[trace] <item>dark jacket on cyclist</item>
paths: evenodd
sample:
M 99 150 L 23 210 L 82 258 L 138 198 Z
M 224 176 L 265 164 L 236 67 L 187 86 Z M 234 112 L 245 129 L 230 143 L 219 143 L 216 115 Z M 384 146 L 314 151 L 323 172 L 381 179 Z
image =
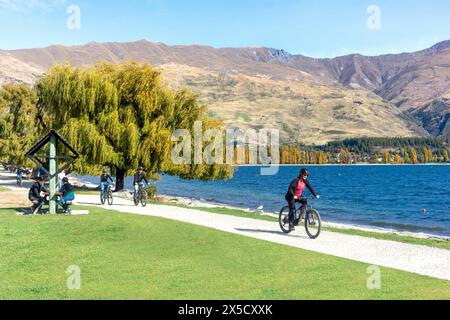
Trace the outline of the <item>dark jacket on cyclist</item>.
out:
M 141 183 L 143 181 L 145 181 L 147 185 L 148 183 L 148 181 L 146 176 L 145 173 L 139 173 L 139 172 L 134 175 L 134 180 L 133 184 L 135 184 L 133 185 Z
M 291 182 L 291 183 L 285 196 L 285 199 L 289 202 L 294 199 L 299 183 L 302 178 L 300 177 L 295 179 Z M 308 180 L 309 179 L 306 179 L 302 181 L 306 184 L 305 185 L 314 197 L 317 197 L 317 194 L 312 187 Z
M 110 174 L 103 174 L 100 176 L 101 182 L 102 183 L 108 183 L 108 181 L 114 182 Z

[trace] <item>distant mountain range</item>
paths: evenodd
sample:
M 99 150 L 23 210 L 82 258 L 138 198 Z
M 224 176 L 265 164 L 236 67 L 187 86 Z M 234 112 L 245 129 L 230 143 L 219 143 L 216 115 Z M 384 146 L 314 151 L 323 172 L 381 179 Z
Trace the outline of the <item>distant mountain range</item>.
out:
M 172 46 L 143 40 L 129 43 L 91 43 L 81 46 L 52 46 L 45 48 L 4 51 L 0 49 L 0 83 L 17 82 L 32 84 L 52 65 L 69 62 L 76 66 L 84 66 L 100 61 L 119 62 L 132 60 L 148 62 L 160 67 L 169 84 L 174 87 L 187 86 L 199 93 L 201 100 L 209 106 L 210 116 L 220 118 L 229 126 L 238 126 L 242 128 L 281 128 L 283 141 L 321 144 L 331 140 L 338 140 L 351 137 L 422 136 L 450 137 L 450 41 L 442 42 L 428 49 L 413 53 L 392 54 L 372 57 L 356 54 L 328 59 L 317 59 L 300 55 L 294 55 L 282 50 L 262 47 L 232 48 L 218 49 L 206 46 Z

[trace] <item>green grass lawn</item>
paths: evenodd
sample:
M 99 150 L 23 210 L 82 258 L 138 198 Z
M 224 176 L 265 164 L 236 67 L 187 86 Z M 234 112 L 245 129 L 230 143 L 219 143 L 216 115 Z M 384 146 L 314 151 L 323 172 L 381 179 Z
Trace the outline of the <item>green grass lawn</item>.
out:
M 3 186 L 0 186 L 0 192 L 3 191 L 8 191 L 9 189 Z
M 381 268 L 382 290 L 368 290 L 366 285 L 368 276 L 366 264 L 307 251 L 188 224 L 150 217 L 123 214 L 90 207 L 91 214 L 87 216 L 17 216 L 14 210 L 0 210 L 0 299 L 450 299 L 450 282 L 385 268 Z M 68 290 L 66 285 L 67 277 L 66 270 L 71 264 L 81 267 L 81 290 Z
M 333 232 L 374 238 L 378 239 L 395 241 L 405 243 L 429 246 L 444 249 L 450 250 L 450 241 L 439 239 L 427 239 L 417 238 L 391 233 L 384 233 L 364 231 L 353 229 L 344 229 L 328 227 L 323 230 Z M 152 204 L 163 205 L 168 205 L 200 210 L 206 212 L 249 218 L 267 221 L 278 221 L 278 219 L 271 216 L 264 215 L 254 212 L 250 212 L 238 209 L 220 208 L 202 208 L 192 207 L 170 203 L 164 203 L 153 201 Z

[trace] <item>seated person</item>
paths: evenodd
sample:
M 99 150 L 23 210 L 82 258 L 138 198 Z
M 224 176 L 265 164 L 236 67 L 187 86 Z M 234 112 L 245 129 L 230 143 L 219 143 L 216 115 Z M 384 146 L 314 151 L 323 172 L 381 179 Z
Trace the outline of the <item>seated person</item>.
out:
M 57 205 L 61 206 L 66 214 L 69 210 L 69 206 L 74 200 L 75 199 L 74 188 L 70 183 L 68 178 L 65 176 L 62 180 L 63 185 L 62 186 L 59 191 L 55 194 L 60 197 L 57 203 Z
M 45 183 L 44 177 L 38 177 L 35 182 L 30 189 L 28 198 L 33 204 L 31 208 L 32 210 L 32 214 L 37 214 L 43 204 L 48 204 L 48 200 L 40 194 L 44 193 L 47 197 L 49 194 L 48 190 L 44 188 L 44 181 Z

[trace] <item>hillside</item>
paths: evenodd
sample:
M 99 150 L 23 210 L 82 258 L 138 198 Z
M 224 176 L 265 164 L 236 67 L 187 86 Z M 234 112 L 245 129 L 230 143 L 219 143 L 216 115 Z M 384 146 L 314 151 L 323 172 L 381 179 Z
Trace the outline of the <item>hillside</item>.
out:
M 149 62 L 160 67 L 169 83 L 176 87 L 187 86 L 198 92 L 202 100 L 210 106 L 210 115 L 223 119 L 228 126 L 280 128 L 284 141 L 321 144 L 333 140 L 351 137 L 424 136 L 430 135 L 448 137 L 450 133 L 450 104 L 448 99 L 450 91 L 450 41 L 443 42 L 421 52 L 369 57 L 355 54 L 331 59 L 316 59 L 299 55 L 293 55 L 282 50 L 261 47 L 216 49 L 208 46 L 171 46 L 142 40 L 130 43 L 92 43 L 82 46 L 53 46 L 45 48 L 7 51 L 0 51 L 0 83 L 11 82 L 21 82 L 31 84 L 52 65 L 69 61 L 78 67 L 101 61 L 117 62 L 133 60 Z
M 173 85 L 179 87 L 186 84 L 200 95 L 201 101 L 208 105 L 210 116 L 222 119 L 227 125 L 236 126 L 242 129 L 253 128 L 276 128 L 281 130 L 281 138 L 283 142 L 292 143 L 300 141 L 306 144 L 323 144 L 329 141 L 340 140 L 347 138 L 356 137 L 412 136 L 425 134 L 424 130 L 415 125 L 411 118 L 400 111 L 390 103 L 382 101 L 378 96 L 364 90 L 354 90 L 303 82 L 283 80 L 272 80 L 261 76 L 229 75 L 207 71 L 203 69 L 171 64 L 161 66 L 165 75 Z

